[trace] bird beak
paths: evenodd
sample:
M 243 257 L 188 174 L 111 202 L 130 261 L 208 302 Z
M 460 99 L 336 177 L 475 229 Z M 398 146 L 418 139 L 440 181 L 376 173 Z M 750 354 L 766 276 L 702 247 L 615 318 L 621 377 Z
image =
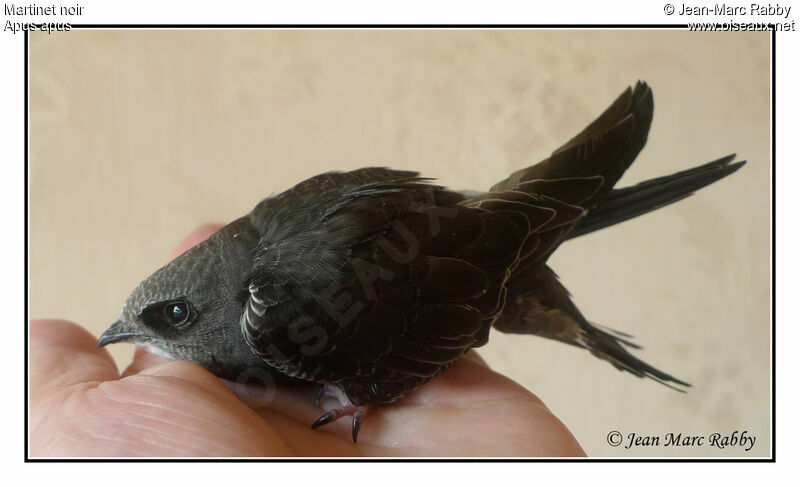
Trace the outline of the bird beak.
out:
M 125 341 L 129 341 L 133 337 L 141 336 L 139 333 L 132 332 L 127 330 L 124 321 L 116 321 L 98 338 L 98 347 L 103 347 L 109 344 Z

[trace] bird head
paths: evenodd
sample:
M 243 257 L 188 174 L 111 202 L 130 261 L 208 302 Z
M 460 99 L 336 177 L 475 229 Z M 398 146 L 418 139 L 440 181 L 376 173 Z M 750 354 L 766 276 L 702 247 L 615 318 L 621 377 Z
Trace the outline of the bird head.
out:
M 141 282 L 128 296 L 118 319 L 100 337 L 97 345 L 101 347 L 118 342 L 133 343 L 168 359 L 185 360 L 195 363 L 222 377 L 236 379 L 236 375 L 249 367 L 263 367 L 264 363 L 248 347 L 240 331 L 239 318 L 242 311 L 242 301 L 236 297 L 240 294 L 241 278 L 249 261 L 256 233 L 245 219 L 240 219 L 232 223 L 161 268 Z

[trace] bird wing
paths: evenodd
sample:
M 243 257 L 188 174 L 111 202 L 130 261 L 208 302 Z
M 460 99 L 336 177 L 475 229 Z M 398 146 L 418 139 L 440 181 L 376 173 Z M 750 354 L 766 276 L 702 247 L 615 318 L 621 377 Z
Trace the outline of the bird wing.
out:
M 336 176 L 342 184 L 301 183 L 299 192 L 283 195 L 256 208 L 267 216 L 250 215 L 262 235 L 245 286 L 247 294 L 241 319 L 242 331 L 251 349 L 272 366 L 289 375 L 318 382 L 341 383 L 353 401 L 389 402 L 443 371 L 470 348 L 486 343 L 491 325 L 506 303 L 506 281 L 524 253 L 535 254 L 541 242 L 529 243 L 567 225 L 582 215 L 582 208 L 549 198 L 518 191 L 491 192 L 472 200 L 429 183 L 413 173 L 399 172 L 372 183 L 344 172 Z M 309 187 L 328 188 L 311 192 Z M 295 219 L 290 213 L 302 211 Z
M 596 120 L 538 164 L 520 170 L 493 186 L 492 191 L 520 191 L 578 207 L 585 211 L 581 217 L 570 221 L 570 225 L 564 225 L 541 234 L 528 243 L 528 247 L 536 246 L 536 252 L 528 254 L 515 268 L 508 285 L 512 294 L 528 290 L 534 275 L 561 243 L 570 236 L 581 221 L 613 193 L 613 187 L 632 163 L 645 144 L 652 120 L 654 106 L 652 90 L 645 82 L 637 82 L 636 87 L 626 89 Z
M 543 162 L 514 174 L 485 193 L 469 199 L 435 185 L 413 173 L 374 168 L 344 173 L 330 173 L 307 180 L 281 196 L 261 202 L 250 217 L 262 237 L 254 256 L 252 270 L 245 285 L 247 295 L 241 319 L 242 331 L 250 347 L 270 365 L 291 376 L 319 382 L 339 383 L 355 402 L 389 402 L 441 372 L 470 348 L 485 344 L 493 322 L 504 307 L 510 286 L 524 288 L 526 277 L 540 267 L 586 213 L 613 186 L 644 144 L 652 115 L 652 95 L 646 84 L 639 83 L 634 90 L 627 89 L 601 117 Z
M 550 157 L 535 165 L 518 170 L 492 188 L 492 191 L 514 189 L 529 181 L 603 177 L 603 183 L 591 198 L 582 202 L 584 207 L 591 207 L 597 204 L 613 187 L 634 160 L 645 144 L 652 120 L 654 106 L 652 90 L 645 82 L 637 82 L 634 88 L 628 88 L 594 121 L 578 134 L 552 153 Z M 571 187 L 561 186 L 558 191 L 559 199 L 570 198 Z

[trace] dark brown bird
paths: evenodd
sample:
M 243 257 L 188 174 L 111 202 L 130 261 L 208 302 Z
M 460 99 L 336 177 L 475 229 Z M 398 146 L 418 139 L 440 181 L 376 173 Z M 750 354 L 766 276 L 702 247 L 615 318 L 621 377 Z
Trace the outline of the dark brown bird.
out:
M 645 145 L 653 113 L 653 95 L 648 85 L 640 82 L 625 91 L 598 119 L 540 163 L 516 172 L 484 193 L 465 194 L 440 187 L 413 172 L 376 168 L 318 175 L 279 195 L 262 201 L 246 216 L 235 221 L 147 278 L 129 295 L 119 319 L 100 337 L 99 346 L 120 341 L 135 342 L 167 357 L 192 361 L 220 376 L 235 380 L 252 367 L 277 371 L 290 377 L 320 384 L 320 392 L 340 397 L 342 407 L 323 414 L 313 428 L 347 415 L 353 416 L 353 440 L 367 408 L 392 402 L 440 374 L 472 348 L 486 344 L 492 327 L 504 332 L 539 335 L 583 348 L 638 377 L 648 377 L 673 388 L 690 385 L 645 363 L 627 352 L 628 335 L 595 327 L 584 318 L 546 261 L 564 240 L 607 227 L 683 199 L 699 189 L 738 170 L 745 162 L 732 163 L 733 155 L 688 170 L 621 189 L 612 189 Z

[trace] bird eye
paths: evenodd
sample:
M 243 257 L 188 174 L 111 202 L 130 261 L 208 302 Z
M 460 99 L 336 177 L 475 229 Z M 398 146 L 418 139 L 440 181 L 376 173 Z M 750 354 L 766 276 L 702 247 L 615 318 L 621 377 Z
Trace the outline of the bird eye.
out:
M 175 326 L 179 326 L 184 324 L 189 320 L 190 314 L 190 309 L 188 303 L 185 301 L 171 301 L 164 306 L 163 313 L 168 323 Z

